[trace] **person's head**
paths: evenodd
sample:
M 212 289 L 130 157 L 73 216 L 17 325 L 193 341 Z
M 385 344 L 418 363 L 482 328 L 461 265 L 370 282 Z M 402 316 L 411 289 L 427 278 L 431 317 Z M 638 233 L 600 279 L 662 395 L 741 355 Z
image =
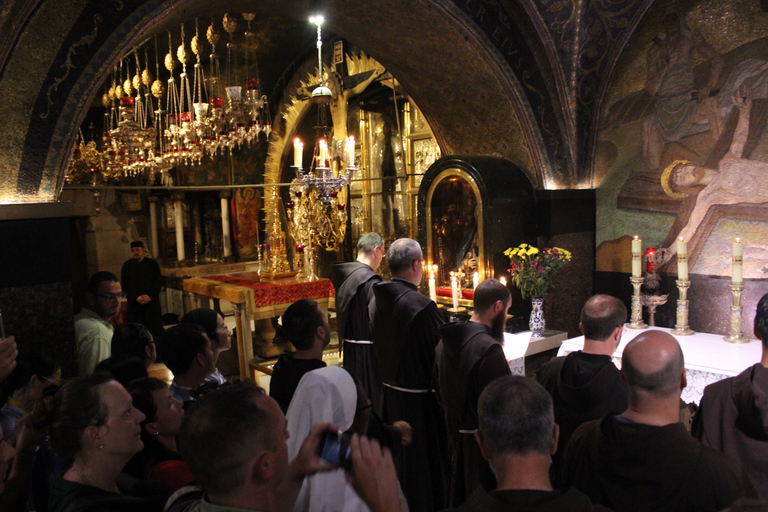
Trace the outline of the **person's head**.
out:
M 649 330 L 640 334 L 627 345 L 623 352 L 621 374 L 629 390 L 630 407 L 634 402 L 648 398 L 665 399 L 679 397 L 686 384 L 683 353 L 677 340 L 667 332 L 655 330 Z
M 474 293 L 474 312 L 478 318 L 484 319 L 483 323 L 491 327 L 493 337 L 498 340 L 502 339 L 506 321 L 507 312 L 512 303 L 511 294 L 508 288 L 499 281 L 491 278 L 485 280 L 478 285 Z
M 141 424 L 142 436 L 145 440 L 154 436 L 177 436 L 181 429 L 185 414 L 182 403 L 171 395 L 169 388 L 165 383 L 155 378 L 150 377 L 132 381 L 127 388 L 133 400 L 134 407 L 145 415 L 145 419 Z
M 0 423 L 0 495 L 3 493 L 6 479 L 9 473 L 11 462 L 15 455 L 15 448 L 5 441 L 2 425 Z
M 359 260 L 362 254 L 375 271 L 379 266 L 385 254 L 383 238 L 377 233 L 373 232 L 362 234 L 357 244 L 358 258 Z
M 422 275 L 422 271 L 423 255 L 421 247 L 417 241 L 409 238 L 400 238 L 391 244 L 387 253 L 387 257 L 390 270 L 393 276 L 405 279 L 416 285 L 420 283 Z
M 616 329 L 622 329 L 627 319 L 627 310 L 625 305 L 618 299 L 612 296 L 600 294 L 594 296 L 587 300 L 581 311 L 580 327 L 586 339 L 597 341 L 605 341 L 615 334 Z
M 136 260 L 142 261 L 145 255 L 145 249 L 144 245 L 142 241 L 134 241 L 130 243 L 131 253 L 131 257 Z
M 491 459 L 506 455 L 523 456 L 536 454 L 545 456 L 553 454 L 557 444 L 558 431 L 555 423 L 552 400 L 548 392 L 533 379 L 520 376 L 505 376 L 492 381 L 483 391 L 478 401 L 478 432 L 476 436 L 486 458 Z
M 125 387 L 132 381 L 140 378 L 144 378 L 148 376 L 147 368 L 142 360 L 135 356 L 122 354 L 110 357 L 98 363 L 94 371 L 108 374 L 115 380 Z
M 201 375 L 203 379 L 214 371 L 215 367 L 214 356 L 210 341 L 203 326 L 192 323 L 180 323 L 166 330 L 160 340 L 158 347 L 163 361 L 175 376 L 184 375 L 191 371 Z
M 282 325 L 284 333 L 298 351 L 308 350 L 314 347 L 316 338 L 322 340 L 324 348 L 330 341 L 331 332 L 326 314 L 320 308 L 316 301 L 309 299 L 300 299 L 289 306 L 282 316 Z
M 125 297 L 118 279 L 113 273 L 106 271 L 101 271 L 96 273 L 89 279 L 86 290 L 86 301 L 89 308 L 106 320 L 119 316 L 121 305 L 121 300 Z
M 759 301 L 756 308 L 756 312 L 754 320 L 754 332 L 756 337 L 762 341 L 764 349 L 768 351 L 768 293 L 763 295 Z
M 215 352 L 222 352 L 230 349 L 232 344 L 231 332 L 228 329 L 224 320 L 220 314 L 213 310 L 208 308 L 198 308 L 187 313 L 181 320 L 182 323 L 194 323 L 202 326 L 206 331 L 206 333 L 212 344 Z
M 17 395 L 17 399 L 28 409 L 42 396 L 44 389 L 50 386 L 58 386 L 61 375 L 61 369 L 50 357 L 36 349 L 21 350 L 17 358 L 17 365 L 5 381 L 0 385 L 3 402 L 9 397 Z
M 147 368 L 156 360 L 156 348 L 152 334 L 142 324 L 131 322 L 126 322 L 115 326 L 111 344 L 111 353 L 113 357 L 118 356 L 133 356 L 141 359 Z
M 145 416 L 133 407 L 131 397 L 121 385 L 106 374 L 94 373 L 68 382 L 52 397 L 38 401 L 32 413 L 31 424 L 36 430 L 42 428 L 45 424 L 50 424 L 50 440 L 53 450 L 59 455 L 66 458 L 89 457 L 103 456 L 124 464 L 144 447 L 140 438 L 140 424 Z
M 179 449 L 197 481 L 206 491 L 209 496 L 219 499 L 232 494 L 247 485 L 254 484 L 272 490 L 284 479 L 288 464 L 286 419 L 277 403 L 251 381 L 243 381 L 214 391 L 202 397 L 188 413 L 179 436 Z

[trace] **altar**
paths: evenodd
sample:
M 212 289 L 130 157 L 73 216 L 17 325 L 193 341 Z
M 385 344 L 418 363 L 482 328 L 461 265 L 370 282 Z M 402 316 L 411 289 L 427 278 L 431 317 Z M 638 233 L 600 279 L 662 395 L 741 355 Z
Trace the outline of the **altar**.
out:
M 753 339 L 744 344 L 733 344 L 724 341 L 722 335 L 696 333 L 689 336 L 674 336 L 679 342 L 684 355 L 688 384 L 682 393 L 682 399 L 686 402 L 700 403 L 705 386 L 723 379 L 737 375 L 747 368 L 759 362 L 762 356 L 762 341 Z M 647 329 L 638 330 L 624 327 L 620 343 L 613 358 L 614 363 L 620 368 L 623 350 L 630 341 Z M 584 335 L 564 341 L 558 352 L 558 357 L 583 348 Z M 671 332 L 671 329 L 656 327 L 648 327 L 648 329 L 660 330 Z
M 290 305 L 297 300 L 304 298 L 315 300 L 323 311 L 334 306 L 335 291 L 329 279 L 320 279 L 313 281 L 298 280 L 294 278 L 280 279 L 268 282 L 262 281 L 256 272 L 240 272 L 230 274 L 210 275 L 183 279 L 183 291 L 190 293 L 192 309 L 201 307 L 202 300 L 206 297 L 221 299 L 232 302 L 235 312 L 240 374 L 241 379 L 249 378 L 250 374 L 249 362 L 254 358 L 250 320 L 258 322 L 262 343 L 259 347 L 259 355 L 263 357 L 277 356 L 281 349 L 273 344 L 275 332 L 271 322 L 272 318 L 283 314 Z

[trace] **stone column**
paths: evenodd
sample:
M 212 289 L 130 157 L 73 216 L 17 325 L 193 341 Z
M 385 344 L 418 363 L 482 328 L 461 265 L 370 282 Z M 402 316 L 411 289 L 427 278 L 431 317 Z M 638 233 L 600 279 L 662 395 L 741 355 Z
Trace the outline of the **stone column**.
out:
M 232 258 L 231 235 L 230 226 L 229 203 L 230 191 L 221 191 L 221 223 L 222 221 L 223 255 L 225 262 Z
M 175 230 L 177 249 L 177 262 L 181 263 L 185 261 L 186 258 L 185 253 L 183 219 L 183 194 L 174 194 L 174 210 Z
M 150 223 L 150 250 L 154 258 L 158 259 L 160 255 L 160 251 L 157 224 L 157 196 L 150 195 L 148 199 L 149 201 Z

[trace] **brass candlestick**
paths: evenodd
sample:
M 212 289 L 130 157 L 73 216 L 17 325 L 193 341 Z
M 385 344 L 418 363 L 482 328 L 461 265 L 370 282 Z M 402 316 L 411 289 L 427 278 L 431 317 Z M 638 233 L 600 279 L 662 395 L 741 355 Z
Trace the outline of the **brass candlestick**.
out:
M 733 302 L 731 307 L 730 324 L 729 334 L 723 338 L 726 342 L 733 343 L 748 343 L 749 339 L 745 337 L 742 328 L 742 319 L 743 307 L 741 304 L 741 296 L 744 290 L 744 285 L 742 281 L 741 283 L 733 284 L 729 286 L 733 296 Z
M 670 332 L 675 335 L 692 335 L 695 333 L 689 327 L 688 322 L 689 306 L 689 302 L 687 299 L 687 291 L 691 284 L 690 280 L 675 280 L 679 291 L 679 298 L 677 302 L 676 323 L 675 328 Z
M 642 316 L 642 305 L 640 295 L 640 289 L 643 282 L 644 281 L 642 277 L 630 277 L 630 281 L 634 289 L 631 305 L 631 320 L 627 327 L 634 329 L 643 329 L 648 327 L 643 321 Z

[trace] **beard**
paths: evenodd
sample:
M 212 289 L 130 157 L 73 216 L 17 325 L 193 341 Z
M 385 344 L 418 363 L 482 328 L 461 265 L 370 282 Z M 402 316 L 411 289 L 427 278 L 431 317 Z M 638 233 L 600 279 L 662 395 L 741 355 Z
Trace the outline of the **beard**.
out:
M 491 326 L 491 335 L 493 338 L 503 344 L 503 335 L 505 331 L 506 317 L 506 310 L 501 310 L 497 316 L 492 319 Z

